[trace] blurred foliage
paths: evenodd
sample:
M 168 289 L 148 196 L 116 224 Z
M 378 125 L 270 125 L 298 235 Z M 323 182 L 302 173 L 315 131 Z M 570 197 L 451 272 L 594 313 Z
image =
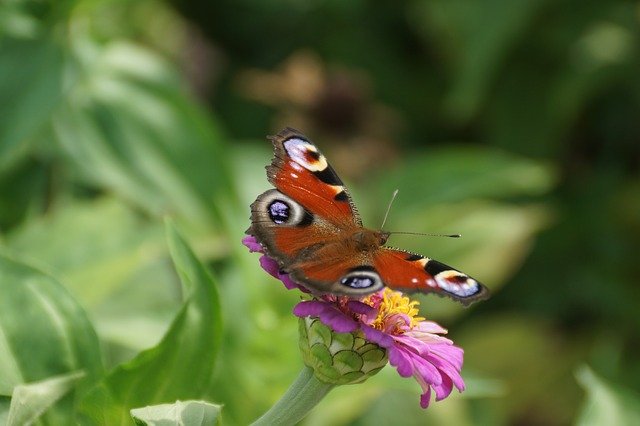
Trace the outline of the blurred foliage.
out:
M 638 288 L 640 233 L 640 2 L 627 0 L 597 1 L 486 0 L 318 1 L 4 0 L 0 5 L 0 383 L 0 423 L 18 424 L 39 415 L 41 424 L 90 423 L 131 424 L 129 409 L 171 403 L 136 413 L 159 417 L 190 407 L 190 414 L 209 413 L 213 406 L 175 403 L 177 399 L 200 399 L 223 404 L 225 424 L 248 424 L 276 402 L 303 364 L 297 351 L 297 322 L 289 312 L 298 298 L 258 269 L 257 256 L 246 253 L 239 242 L 248 224 L 248 206 L 268 185 L 263 171 L 272 154 L 264 137 L 287 125 L 300 128 L 320 146 L 349 185 L 367 225 L 377 227 L 391 191 L 401 189 L 387 229 L 421 232 L 461 232 L 463 240 L 394 237 L 392 244 L 438 258 L 478 277 L 493 290 L 493 298 L 468 310 L 440 298 L 420 297 L 424 315 L 442 323 L 465 350 L 466 391 L 421 411 L 417 386 L 388 368 L 362 385 L 337 388 L 307 418 L 304 424 L 393 424 L 402 412 L 404 424 L 633 424 L 638 422 L 640 329 Z M 165 243 L 162 221 L 170 215 L 190 245 L 169 226 Z
M 173 404 L 164 404 L 156 406 L 132 410 L 132 416 L 137 424 L 144 425 L 180 424 L 189 425 L 216 426 L 222 424 L 220 413 L 222 407 L 219 405 L 211 404 L 200 401 L 191 401 L 183 402 L 179 401 Z

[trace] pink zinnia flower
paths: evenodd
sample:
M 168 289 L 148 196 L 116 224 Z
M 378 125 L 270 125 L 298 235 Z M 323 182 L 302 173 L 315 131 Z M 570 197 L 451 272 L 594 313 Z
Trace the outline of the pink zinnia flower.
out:
M 463 362 L 463 349 L 454 345 L 452 341 L 442 336 L 448 331 L 436 323 L 418 316 L 418 301 L 412 301 L 401 293 L 385 288 L 359 301 L 343 296 L 328 295 L 316 296 L 311 300 L 302 301 L 295 306 L 293 313 L 299 317 L 317 317 L 323 323 L 338 333 L 347 333 L 361 330 L 368 341 L 375 343 L 387 351 L 389 361 L 403 378 L 413 376 L 420 385 L 423 392 L 420 399 L 421 407 L 428 408 L 433 388 L 436 402 L 446 398 L 455 386 L 461 393 L 464 389 L 465 385 L 460 373 Z M 282 281 L 287 289 L 298 288 L 306 293 L 310 293 L 307 289 L 291 280 L 287 274 L 281 271 L 276 261 L 264 255 L 260 259 L 260 264 L 268 273 Z M 243 238 L 243 244 L 253 252 L 265 253 L 263 249 L 253 236 Z

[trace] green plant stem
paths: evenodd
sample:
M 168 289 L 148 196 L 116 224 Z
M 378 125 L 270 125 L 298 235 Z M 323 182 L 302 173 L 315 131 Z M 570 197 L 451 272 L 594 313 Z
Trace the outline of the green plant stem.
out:
M 295 425 L 311 411 L 334 386 L 320 381 L 314 375 L 313 370 L 305 366 L 296 379 L 278 402 L 268 411 L 253 423 L 252 426 L 291 425 Z

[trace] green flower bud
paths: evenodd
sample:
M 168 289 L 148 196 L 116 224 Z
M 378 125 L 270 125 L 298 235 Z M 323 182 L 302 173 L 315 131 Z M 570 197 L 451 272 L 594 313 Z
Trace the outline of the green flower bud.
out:
M 305 364 L 313 370 L 315 375 L 320 381 L 330 384 L 339 385 L 360 383 L 379 372 L 388 362 L 386 350 L 373 343 L 367 341 L 360 330 L 349 333 L 336 333 L 316 318 L 305 317 L 299 319 L 299 345 Z

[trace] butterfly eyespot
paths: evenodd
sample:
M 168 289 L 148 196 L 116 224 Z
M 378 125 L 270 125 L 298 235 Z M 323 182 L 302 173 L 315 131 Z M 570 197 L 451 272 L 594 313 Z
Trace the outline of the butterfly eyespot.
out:
M 269 190 L 259 196 L 252 208 L 262 216 L 263 220 L 267 219 L 275 225 L 288 226 L 295 226 L 302 227 L 311 225 L 314 220 L 313 215 L 306 210 L 303 206 L 286 195 L 276 190 Z
M 281 224 L 286 223 L 290 216 L 290 209 L 289 205 L 282 201 L 277 200 L 269 204 L 268 208 L 269 216 L 273 222 L 277 224 Z
M 383 284 L 380 277 L 377 272 L 370 267 L 365 266 L 363 267 L 356 268 L 339 280 L 340 284 L 354 291 L 360 291 L 368 293 L 375 291 L 377 289 L 382 288 Z
M 318 152 L 316 147 L 307 141 L 300 138 L 294 137 L 284 142 L 284 147 L 289 157 L 300 166 L 309 171 L 314 172 L 320 172 L 328 168 L 328 164 L 325 158 Z
M 459 297 L 470 297 L 480 292 L 481 288 L 477 281 L 457 271 L 452 270 L 450 271 L 445 271 L 435 276 L 435 278 L 440 288 L 449 293 Z
M 364 288 L 368 288 L 374 285 L 375 283 L 374 279 L 368 276 L 351 276 L 341 279 L 341 284 L 353 288 L 360 289 Z

